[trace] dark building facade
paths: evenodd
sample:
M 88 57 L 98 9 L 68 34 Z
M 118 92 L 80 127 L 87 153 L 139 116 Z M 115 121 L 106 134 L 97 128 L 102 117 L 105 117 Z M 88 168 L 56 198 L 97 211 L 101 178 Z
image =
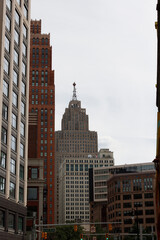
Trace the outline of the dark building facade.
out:
M 55 131 L 55 170 L 56 181 L 55 179 L 57 193 L 55 192 L 56 203 L 55 208 L 56 208 L 55 215 L 55 220 L 58 224 L 59 220 L 59 179 L 58 180 L 59 173 L 59 169 L 61 164 L 65 158 L 81 158 L 88 157 L 88 155 L 97 155 L 98 150 L 97 143 L 97 132 L 89 130 L 88 116 L 85 109 L 81 107 L 81 101 L 77 100 L 76 90 L 74 82 L 73 87 L 73 94 L 72 99 L 69 103 L 69 107 L 65 109 L 65 113 L 63 114 L 62 123 L 62 131 Z
M 54 223 L 54 138 L 55 104 L 55 95 L 54 76 L 54 72 L 52 69 L 52 48 L 50 44 L 50 34 L 41 34 L 41 21 L 36 21 L 31 21 L 31 27 L 30 50 L 30 80 L 29 103 L 29 111 L 31 114 L 33 120 L 30 124 L 29 129 L 29 153 L 28 151 L 29 158 L 44 158 L 44 171 L 45 187 L 44 191 L 43 222 L 46 223 Z M 34 119 L 37 118 L 37 124 L 35 124 Z

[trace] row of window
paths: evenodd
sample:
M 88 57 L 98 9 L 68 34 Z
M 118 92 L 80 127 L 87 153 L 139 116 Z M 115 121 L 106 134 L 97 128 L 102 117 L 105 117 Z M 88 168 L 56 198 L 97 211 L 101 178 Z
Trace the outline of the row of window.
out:
M 1 152 L 0 163 L 0 167 L 6 168 L 7 154 L 2 151 Z M 10 172 L 14 174 L 16 174 L 16 160 L 11 157 L 10 160 Z M 20 171 L 19 169 L 20 173 L 19 171 L 20 175 L 19 173 L 20 179 L 22 179 L 23 181 L 24 177 L 24 166 L 20 164 Z
M 15 13 L 15 20 L 18 25 L 19 27 L 20 25 L 20 13 L 19 15 L 18 10 L 16 10 Z M 9 11 L 11 12 L 12 10 L 12 0 L 6 0 L 6 5 Z M 23 12 L 26 19 L 28 20 L 28 9 L 26 5 L 24 4 L 23 8 Z M 17 0 L 17 1 L 19 5 L 20 7 L 21 5 L 21 0 Z
M 11 213 L 9 213 L 8 216 L 8 228 L 11 229 L 15 230 L 16 220 L 15 214 Z M 6 212 L 2 210 L 0 210 L 0 227 L 5 227 L 5 219 L 7 216 L 6 217 Z M 24 218 L 20 216 L 18 218 L 18 231 L 19 231 L 23 232 L 24 224 Z
M 9 196 L 14 199 L 15 199 L 16 185 L 15 183 L 11 182 L 10 183 Z M 5 186 L 6 182 L 5 178 L 4 178 L 0 176 L 0 192 L 4 194 L 5 194 L 5 190 L 6 188 Z M 21 187 L 19 187 L 19 201 L 22 202 L 24 201 L 24 189 Z
M 42 39 L 39 39 L 39 38 L 33 38 L 32 42 L 34 46 L 36 44 L 39 45 L 40 42 L 42 45 L 48 45 L 49 44 L 49 39 L 47 38 L 46 39 L 42 38 Z M 33 32 L 34 32 L 34 28 L 33 28 Z M 33 26 L 34 27 L 34 26 Z M 38 29 L 37 29 L 38 30 Z
M 3 142 L 6 146 L 7 142 L 7 130 L 3 127 L 2 126 L 1 138 L 2 144 Z M 11 149 L 16 152 L 17 150 L 17 138 L 15 136 L 11 135 Z M 25 152 L 25 148 L 24 144 L 20 143 L 20 155 L 23 159 L 24 157 Z

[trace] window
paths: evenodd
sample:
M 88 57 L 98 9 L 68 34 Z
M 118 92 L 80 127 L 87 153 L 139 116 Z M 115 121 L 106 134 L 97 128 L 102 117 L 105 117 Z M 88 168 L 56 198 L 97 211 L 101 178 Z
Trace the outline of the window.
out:
M 1 140 L 4 144 L 7 144 L 7 130 L 3 127 L 2 127 Z
M 31 171 L 31 178 L 33 179 L 37 179 L 38 177 L 38 169 L 36 168 L 32 168 Z
M 18 230 L 22 232 L 23 232 L 23 217 L 18 217 Z
M 5 220 L 4 222 L 5 218 L 5 212 L 1 210 L 0 211 L 0 227 L 4 227 L 5 225 Z
M 24 15 L 27 20 L 28 18 L 28 10 L 26 6 L 24 4 Z
M 11 173 L 16 174 L 16 161 L 15 160 L 11 158 L 10 163 L 10 171 Z
M 12 134 L 11 137 L 11 149 L 15 151 L 16 151 L 17 147 L 17 140 Z
M 22 63 L 22 72 L 25 77 L 26 75 L 27 68 L 25 63 L 23 61 Z
M 10 18 L 6 15 L 6 27 L 9 32 L 11 31 L 11 22 Z
M 24 179 L 24 166 L 20 165 L 20 178 L 23 179 Z
M 6 0 L 6 5 L 8 8 L 10 12 L 11 10 L 12 4 L 11 0 Z
M 9 62 L 5 57 L 4 60 L 4 71 L 5 71 L 8 76 L 9 74 Z
M 20 145 L 20 156 L 24 158 L 24 146 L 21 142 Z
M 19 55 L 15 49 L 14 50 L 14 61 L 18 66 L 19 60 Z
M 20 41 L 20 36 L 16 29 L 14 31 L 14 39 L 17 45 L 19 45 Z
M 18 104 L 18 96 L 13 90 L 12 95 L 12 100 L 13 106 L 14 104 L 17 108 Z
M 10 183 L 10 197 L 15 198 L 15 183 L 11 182 Z
M 9 39 L 5 36 L 5 48 L 9 54 L 10 51 L 10 43 Z
M 37 188 L 32 188 L 28 187 L 28 192 L 27 197 L 28 195 L 28 200 L 37 200 L 38 196 L 38 192 Z
M 22 121 L 21 124 L 21 126 L 20 131 L 22 136 L 25 136 L 25 125 Z
M 22 80 L 21 86 L 21 90 L 23 95 L 25 96 L 26 94 L 26 85 Z
M 28 33 L 27 28 L 24 24 L 23 26 L 23 34 L 26 39 L 27 39 L 27 35 Z
M 5 178 L 4 178 L 0 176 L 0 191 L 1 193 L 5 193 Z
M 19 187 L 19 201 L 22 202 L 24 201 L 24 189 L 21 187 Z
M 3 102 L 2 111 L 2 115 L 5 120 L 9 119 L 8 118 L 8 108 Z
M 9 216 L 8 224 L 8 228 L 13 229 L 15 229 L 15 215 L 10 213 Z
M 17 128 L 17 117 L 13 112 L 12 114 L 12 125 L 16 130 Z
M 27 56 L 27 47 L 23 42 L 23 54 L 26 58 Z
M 20 25 L 20 16 L 18 12 L 17 11 L 16 9 L 15 14 L 15 22 L 16 22 L 19 27 Z
M 13 72 L 13 82 L 14 82 L 17 87 L 18 85 L 18 74 L 14 69 Z
M 19 5 L 20 7 L 21 5 L 21 0 L 17 0 L 17 2 Z
M 25 117 L 25 105 L 22 101 L 21 104 L 21 112 Z
M 3 81 L 3 91 L 4 95 L 8 97 L 9 90 L 9 86 L 7 82 L 4 80 Z
M 5 153 L 1 151 L 0 164 L 1 167 L 5 168 L 6 166 L 6 154 Z

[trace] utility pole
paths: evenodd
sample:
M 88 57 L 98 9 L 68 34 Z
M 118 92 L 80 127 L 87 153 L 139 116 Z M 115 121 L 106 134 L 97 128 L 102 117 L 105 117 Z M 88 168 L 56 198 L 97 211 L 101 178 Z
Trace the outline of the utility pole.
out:
M 157 33 L 157 83 L 156 88 L 157 86 L 156 101 L 156 105 L 158 109 L 157 118 L 157 146 L 156 157 L 154 161 L 153 161 L 155 165 L 156 171 L 156 204 L 157 222 L 157 239 L 160 240 L 160 26 L 160 0 L 158 0 L 157 7 L 157 21 L 156 25 Z

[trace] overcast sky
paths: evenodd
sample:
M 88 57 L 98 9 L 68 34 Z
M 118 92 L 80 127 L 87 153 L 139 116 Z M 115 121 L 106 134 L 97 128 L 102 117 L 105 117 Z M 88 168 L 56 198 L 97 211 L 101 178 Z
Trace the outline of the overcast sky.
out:
M 99 148 L 108 148 L 114 152 L 115 164 L 119 164 L 143 162 L 150 162 L 155 158 L 156 152 L 156 125 L 157 125 L 156 91 L 155 87 L 156 81 L 156 62 L 157 40 L 156 31 L 154 26 L 157 18 L 156 6 L 157 0 L 32 0 L 31 8 L 31 13 L 32 19 L 42 20 L 42 33 L 51 33 L 51 39 L 52 51 L 53 58 L 52 67 L 55 71 L 55 93 L 56 97 L 55 102 L 56 107 L 55 118 L 55 130 L 61 130 L 61 121 L 64 111 L 72 97 L 72 85 L 75 80 L 76 84 L 78 98 L 89 116 L 89 126 L 90 130 L 98 132 Z

